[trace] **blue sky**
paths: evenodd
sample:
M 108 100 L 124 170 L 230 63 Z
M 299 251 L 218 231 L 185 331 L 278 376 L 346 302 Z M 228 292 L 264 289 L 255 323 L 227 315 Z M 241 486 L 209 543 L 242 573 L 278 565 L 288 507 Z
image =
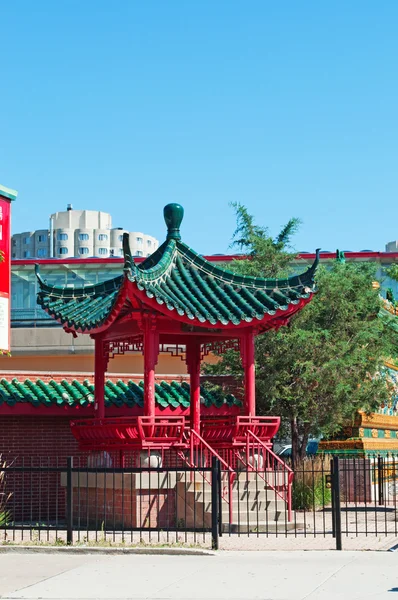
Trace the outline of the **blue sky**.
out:
M 164 238 L 163 205 L 174 200 L 184 205 L 183 239 L 201 253 L 226 253 L 235 224 L 229 202 L 240 201 L 274 234 L 293 215 L 304 221 L 295 241 L 296 249 L 384 249 L 385 242 L 398 238 L 397 210 L 398 190 L 398 35 L 398 3 L 394 1 L 312 1 L 160 0 L 76 1 L 15 0 L 0 3 L 1 42 L 0 65 L 2 88 L 0 96 L 0 183 L 20 191 L 13 209 L 13 232 L 47 227 L 48 215 L 72 202 L 75 208 L 98 209 L 112 213 L 113 224 Z

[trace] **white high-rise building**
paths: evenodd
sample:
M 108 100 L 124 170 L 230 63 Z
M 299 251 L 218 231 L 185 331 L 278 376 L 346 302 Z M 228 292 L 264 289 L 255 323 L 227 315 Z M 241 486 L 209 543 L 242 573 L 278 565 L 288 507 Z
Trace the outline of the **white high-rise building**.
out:
M 127 230 L 120 228 L 112 228 L 112 219 L 110 214 L 101 211 L 75 210 L 69 204 L 67 210 L 50 215 L 50 229 L 43 229 L 30 232 L 17 233 L 12 236 L 12 259 L 42 258 L 82 258 L 97 257 L 102 258 L 113 257 L 119 257 L 123 255 L 122 243 L 123 235 Z M 132 255 L 145 257 L 153 253 L 157 248 L 159 244 L 158 240 L 152 236 L 139 232 L 129 232 Z
M 398 241 L 391 241 L 393 242 L 388 242 L 385 247 L 385 250 L 387 253 L 396 252 L 398 251 Z

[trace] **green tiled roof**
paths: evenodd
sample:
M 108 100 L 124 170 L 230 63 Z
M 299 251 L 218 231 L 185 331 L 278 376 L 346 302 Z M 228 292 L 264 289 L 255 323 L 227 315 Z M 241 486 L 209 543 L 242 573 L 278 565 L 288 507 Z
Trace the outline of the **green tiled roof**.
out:
M 124 290 L 127 296 L 136 296 L 143 302 L 155 302 L 159 312 L 180 320 L 187 319 L 200 326 L 236 326 L 244 324 L 258 324 L 264 320 L 275 321 L 296 311 L 304 302 L 308 301 L 315 290 L 314 281 L 315 272 L 319 259 L 318 252 L 314 263 L 304 274 L 284 279 L 271 279 L 238 275 L 210 263 L 180 240 L 179 226 L 182 218 L 183 210 L 179 205 L 168 205 L 165 209 L 165 216 L 168 227 L 167 239 L 153 254 L 140 264 L 135 264 L 129 246 L 128 234 L 124 234 L 124 275 L 101 284 L 79 288 L 60 288 L 49 286 L 38 276 L 41 289 L 38 295 L 38 303 L 52 316 L 57 319 L 66 327 L 88 332 L 104 325 L 109 319 L 118 296 Z
M 16 379 L 9 380 L 2 378 L 0 382 L 0 413 L 3 402 L 10 407 L 20 403 L 30 404 L 34 406 L 77 406 L 86 407 L 94 404 L 94 386 L 87 380 L 80 382 L 76 380 L 63 380 L 59 382 L 52 380 L 45 383 L 41 380 L 32 381 L 28 379 L 22 382 Z M 105 407 L 131 408 L 136 406 L 143 407 L 143 380 L 138 383 L 131 380 L 125 381 L 119 380 L 115 382 L 108 380 L 105 386 Z M 162 381 L 156 384 L 155 397 L 158 408 L 188 408 L 190 403 L 190 388 L 188 383 L 174 381 L 168 382 Z M 201 387 L 202 404 L 207 407 L 214 406 L 218 408 L 225 406 L 241 406 L 241 401 L 231 394 L 223 397 L 209 391 L 206 387 Z
M 80 287 L 62 287 L 50 286 L 41 278 L 37 264 L 36 273 L 40 286 L 37 302 L 55 319 L 60 321 L 64 327 L 79 329 L 88 332 L 103 325 L 111 313 L 124 280 L 124 275 L 99 284 Z

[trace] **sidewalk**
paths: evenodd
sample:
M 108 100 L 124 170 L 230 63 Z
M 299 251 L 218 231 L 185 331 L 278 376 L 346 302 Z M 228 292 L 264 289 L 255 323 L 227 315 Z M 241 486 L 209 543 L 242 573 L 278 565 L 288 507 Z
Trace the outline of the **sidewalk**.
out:
M 145 600 L 347 600 L 394 600 L 398 595 L 398 552 L 234 552 L 221 552 L 214 556 L 118 556 L 17 554 L 13 553 L 1 555 L 0 596 L 5 599 L 82 600 Z

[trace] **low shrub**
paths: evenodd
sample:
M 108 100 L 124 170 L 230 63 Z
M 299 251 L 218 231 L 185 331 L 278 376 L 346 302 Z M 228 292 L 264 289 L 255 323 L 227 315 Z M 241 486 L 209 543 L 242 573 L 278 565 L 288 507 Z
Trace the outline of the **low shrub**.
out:
M 331 490 L 327 485 L 326 480 L 326 476 L 330 471 L 328 463 L 320 457 L 306 459 L 295 469 L 295 473 L 292 490 L 292 496 L 293 508 L 296 510 L 309 510 L 323 508 L 331 503 Z

